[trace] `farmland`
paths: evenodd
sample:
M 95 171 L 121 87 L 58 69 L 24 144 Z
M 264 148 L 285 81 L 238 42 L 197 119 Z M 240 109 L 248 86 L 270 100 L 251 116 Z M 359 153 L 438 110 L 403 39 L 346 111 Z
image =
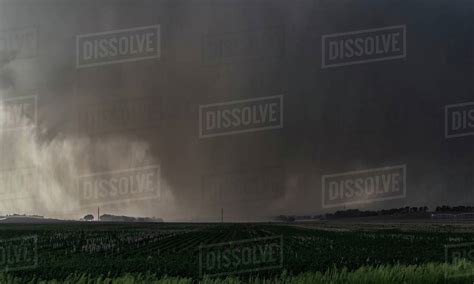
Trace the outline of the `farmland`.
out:
M 346 273 L 365 267 L 376 269 L 381 266 L 389 266 L 395 269 L 399 264 L 402 268 L 408 266 L 429 268 L 439 272 L 439 269 L 433 269 L 432 264 L 441 265 L 445 262 L 445 245 L 453 245 L 474 242 L 473 228 L 468 224 L 395 224 L 325 223 L 287 224 L 265 223 L 207 224 L 166 223 L 156 224 L 138 224 L 83 222 L 58 224 L 1 224 L 0 236 L 2 240 L 35 236 L 36 262 L 33 267 L 10 269 L 3 277 L 19 277 L 23 280 L 32 279 L 54 279 L 63 280 L 74 275 L 84 275 L 94 278 L 104 275 L 111 278 L 127 275 L 149 274 L 156 278 L 167 276 L 191 279 L 199 279 L 206 275 L 200 275 L 200 255 L 202 248 L 216 244 L 237 243 L 243 240 L 260 240 L 272 237 L 281 238 L 281 258 L 275 258 L 280 265 L 267 269 L 261 267 L 256 271 L 236 274 L 237 270 L 222 273 L 222 277 L 230 276 L 243 278 L 252 277 L 268 278 L 281 277 L 282 273 L 287 277 L 301 275 L 305 273 L 323 273 L 333 269 L 340 271 L 346 268 Z

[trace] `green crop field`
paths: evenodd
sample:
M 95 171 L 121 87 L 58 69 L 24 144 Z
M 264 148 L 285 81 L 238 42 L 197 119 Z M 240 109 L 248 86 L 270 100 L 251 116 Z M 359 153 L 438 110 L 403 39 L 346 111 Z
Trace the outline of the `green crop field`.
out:
M 229 283 L 241 281 L 249 282 L 310 283 L 318 282 L 348 283 L 404 283 L 446 283 L 472 283 L 471 276 L 474 266 L 469 262 L 446 263 L 445 245 L 453 245 L 474 242 L 474 235 L 469 227 L 440 227 L 411 225 L 369 226 L 355 224 L 331 226 L 315 224 L 295 225 L 277 224 L 115 224 L 82 222 L 78 223 L 37 225 L 25 225 L 7 224 L 1 225 L 0 236 L 3 241 L 3 271 L 0 275 L 0 283 L 23 283 L 29 281 L 50 280 L 90 283 L 140 283 L 144 282 L 183 283 L 203 282 L 220 283 L 226 278 Z M 278 252 L 274 260 L 277 265 L 247 263 L 246 269 L 255 265 L 255 271 L 248 271 L 232 265 L 222 268 L 218 276 L 204 273 L 200 269 L 203 264 L 202 256 L 203 248 L 211 247 L 215 251 L 230 245 L 235 248 L 259 242 L 259 248 L 267 248 L 265 242 L 276 238 L 275 247 Z M 33 265 L 28 266 L 15 265 L 14 258 L 19 257 L 6 248 L 9 240 L 33 237 L 36 241 Z M 445 272 L 452 276 L 445 280 Z

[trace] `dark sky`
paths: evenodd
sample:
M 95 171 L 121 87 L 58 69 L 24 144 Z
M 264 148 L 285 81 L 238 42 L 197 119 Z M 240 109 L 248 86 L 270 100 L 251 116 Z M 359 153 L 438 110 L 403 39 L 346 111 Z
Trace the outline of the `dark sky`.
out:
M 37 47 L 31 56 L 9 58 L 2 54 L 0 80 L 2 98 L 12 98 L 34 94 L 38 96 L 38 122 L 32 138 L 7 139 L 8 134 L 2 131 L 2 151 L 15 158 L 1 161 L 3 170 L 11 168 L 10 160 L 28 153 L 41 178 L 30 201 L 4 198 L 0 214 L 13 211 L 61 216 L 79 216 L 92 208 L 72 210 L 75 199 L 75 180 L 77 176 L 160 164 L 162 195 L 160 200 L 127 200 L 123 203 L 103 206 L 104 211 L 120 214 L 153 215 L 176 220 L 215 220 L 221 206 L 232 220 L 246 220 L 277 214 L 321 213 L 321 179 L 323 175 L 406 164 L 406 197 L 390 201 L 370 202 L 351 207 L 375 208 L 473 204 L 474 135 L 445 139 L 445 105 L 474 102 L 474 3 L 470 0 L 444 1 L 252 1 L 248 0 L 188 1 L 2 0 L 0 4 L 0 32 L 37 27 Z M 283 128 L 199 139 L 198 105 L 278 95 L 284 97 Z M 160 58 L 77 69 L 75 65 L 77 35 L 147 26 L 160 25 Z M 328 68 L 322 68 L 322 35 L 400 25 L 406 25 L 406 58 Z M 80 119 L 91 109 L 98 111 L 116 103 L 130 105 L 143 101 L 151 113 L 126 127 L 121 120 L 110 121 L 100 127 L 92 127 Z M 259 41 L 265 48 L 250 45 L 242 54 L 213 60 L 206 57 L 210 43 L 222 40 L 234 43 Z M 224 197 L 217 198 L 209 185 L 209 178 L 228 184 L 244 184 Z M 274 191 L 265 186 L 256 186 L 254 196 L 242 187 L 269 174 L 279 185 Z M 269 33 L 273 36 L 270 44 L 258 38 Z

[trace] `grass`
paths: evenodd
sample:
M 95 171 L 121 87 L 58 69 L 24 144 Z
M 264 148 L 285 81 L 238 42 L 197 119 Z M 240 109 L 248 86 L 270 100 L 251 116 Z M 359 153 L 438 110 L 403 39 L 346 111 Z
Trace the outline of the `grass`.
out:
M 0 273 L 0 284 L 7 283 L 88 283 L 197 283 L 200 268 L 198 247 L 202 244 L 208 244 L 270 236 L 283 236 L 283 269 L 263 270 L 250 275 L 240 274 L 223 279 L 205 278 L 198 282 L 205 284 L 230 283 L 367 283 L 473 283 L 474 263 L 467 262 L 452 264 L 443 264 L 446 257 L 445 245 L 458 245 L 474 242 L 472 231 L 452 232 L 425 231 L 423 226 L 419 231 L 404 232 L 401 227 L 384 230 L 374 230 L 370 227 L 366 230 L 334 231 L 302 228 L 269 224 L 233 224 L 215 225 L 203 224 L 117 225 L 101 224 L 67 225 L 62 224 L 45 226 L 1 226 L 5 229 L 0 231 L 0 239 L 16 238 L 20 235 L 37 235 L 36 269 L 15 271 Z M 445 274 L 456 275 L 463 271 L 466 276 L 445 279 Z M 462 250 L 470 250 L 470 247 L 461 246 Z
M 330 283 L 335 284 L 350 283 L 366 284 L 391 283 L 395 284 L 408 283 L 415 283 L 419 284 L 428 283 L 473 283 L 474 275 L 474 262 L 461 261 L 455 264 L 437 263 L 428 263 L 420 265 L 381 265 L 376 267 L 370 266 L 365 266 L 353 271 L 345 269 L 328 269 L 325 273 L 317 272 L 308 272 L 297 275 L 289 275 L 285 272 L 274 278 L 251 278 L 243 280 L 247 283 L 261 284 L 270 283 L 280 284 L 321 283 Z M 70 284 L 74 283 L 85 284 L 121 284 L 144 283 L 175 284 L 189 284 L 194 283 L 192 278 L 170 277 L 159 277 L 150 273 L 132 275 L 128 274 L 118 277 L 112 277 L 110 278 L 106 276 L 92 277 L 82 274 L 75 274 L 71 275 L 64 280 L 49 280 L 33 279 L 27 282 L 17 276 L 13 276 L 7 273 L 0 273 L 0 283 L 11 284 L 23 283 L 40 284 L 56 284 L 63 283 Z M 204 278 L 198 283 L 207 284 L 216 284 L 220 283 L 231 284 L 243 283 L 238 277 L 228 277 L 219 279 Z M 453 277 L 462 273 L 465 276 Z M 445 274 L 453 276 L 446 279 Z

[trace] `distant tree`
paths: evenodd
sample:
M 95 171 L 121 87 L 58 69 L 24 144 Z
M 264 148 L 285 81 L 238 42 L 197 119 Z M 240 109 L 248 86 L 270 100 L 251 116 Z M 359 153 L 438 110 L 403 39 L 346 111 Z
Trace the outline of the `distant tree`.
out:
M 94 220 L 94 216 L 91 214 L 89 214 L 83 217 L 85 218 L 82 218 L 86 221 L 90 221 Z

